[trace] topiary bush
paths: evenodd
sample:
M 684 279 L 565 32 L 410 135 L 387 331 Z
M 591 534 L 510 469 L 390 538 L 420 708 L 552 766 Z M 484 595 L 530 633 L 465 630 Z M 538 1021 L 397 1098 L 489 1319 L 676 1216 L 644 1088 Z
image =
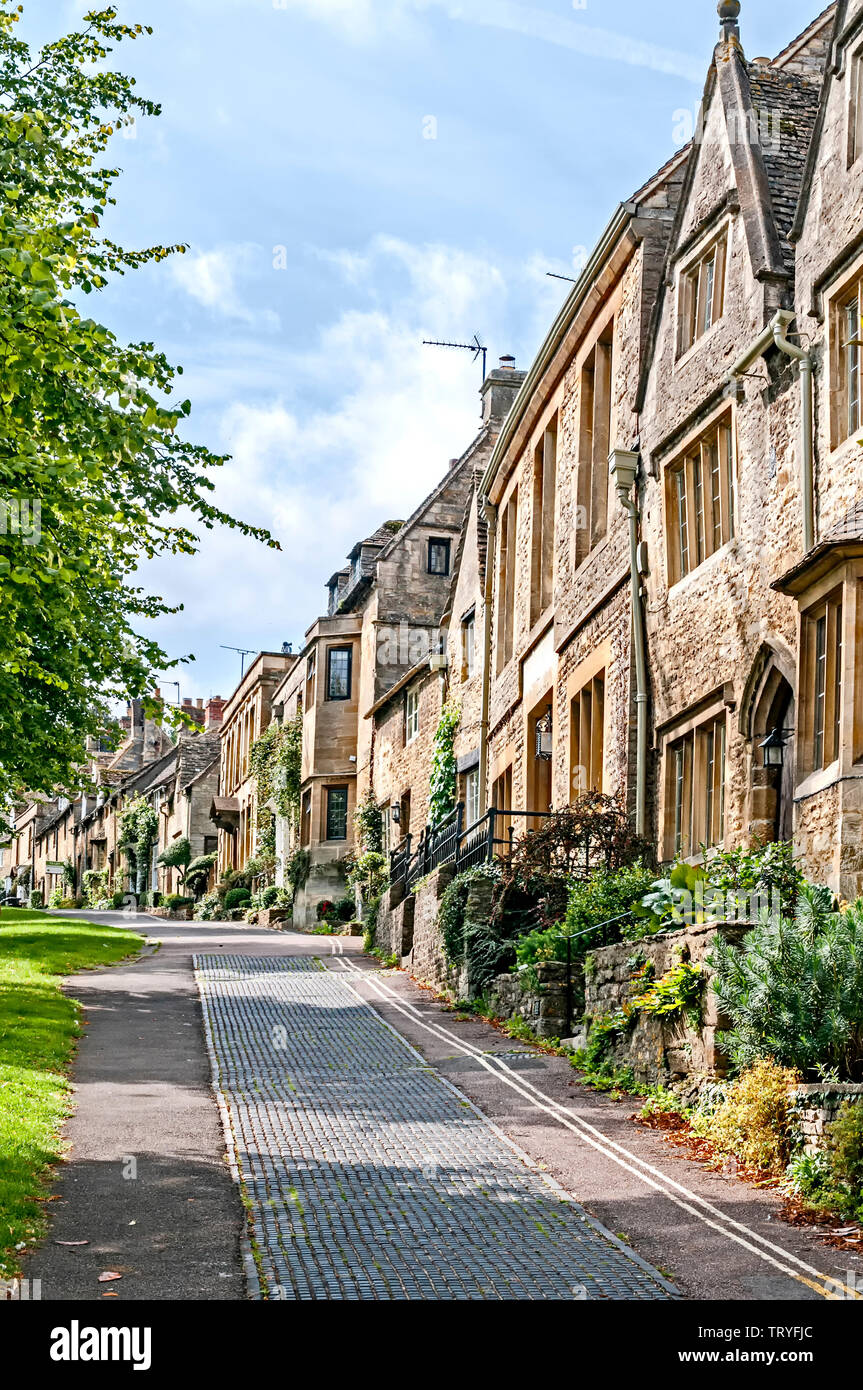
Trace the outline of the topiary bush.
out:
M 239 908 L 247 906 L 251 900 L 251 892 L 246 888 L 237 887 L 229 889 L 224 896 L 224 906 L 227 911 L 233 911 Z
M 29 895 L 28 902 L 29 909 L 42 909 L 44 906 L 44 900 L 43 893 L 39 890 L 32 890 Z

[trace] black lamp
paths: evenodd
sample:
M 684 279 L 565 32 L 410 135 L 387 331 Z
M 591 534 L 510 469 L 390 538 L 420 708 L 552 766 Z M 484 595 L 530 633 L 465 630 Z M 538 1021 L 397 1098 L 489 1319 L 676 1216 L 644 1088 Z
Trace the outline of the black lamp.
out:
M 553 754 L 553 731 L 552 708 L 549 704 L 546 714 L 536 722 L 535 730 L 536 744 L 536 759 L 544 761 L 551 761 Z
M 391 818 L 393 823 L 397 825 L 400 824 L 401 814 L 401 806 L 400 802 L 393 802 L 391 806 Z
M 784 763 L 785 748 L 794 731 L 782 728 L 774 728 L 759 745 L 763 753 L 763 767 L 768 768 L 781 768 Z

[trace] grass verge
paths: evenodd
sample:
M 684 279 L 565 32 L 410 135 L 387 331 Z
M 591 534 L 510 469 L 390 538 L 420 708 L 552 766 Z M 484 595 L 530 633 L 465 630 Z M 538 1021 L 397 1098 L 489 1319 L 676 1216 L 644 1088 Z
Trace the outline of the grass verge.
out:
M 40 1237 L 46 1224 L 45 1204 L 53 1165 L 63 1156 L 60 1127 L 69 1110 L 70 1086 L 66 1072 L 80 1032 L 80 1005 L 61 991 L 60 977 L 121 960 L 139 951 L 144 940 L 136 933 L 85 920 L 51 917 L 42 912 L 7 908 L 0 913 L 0 1278 L 9 1278 L 17 1272 L 20 1252 Z

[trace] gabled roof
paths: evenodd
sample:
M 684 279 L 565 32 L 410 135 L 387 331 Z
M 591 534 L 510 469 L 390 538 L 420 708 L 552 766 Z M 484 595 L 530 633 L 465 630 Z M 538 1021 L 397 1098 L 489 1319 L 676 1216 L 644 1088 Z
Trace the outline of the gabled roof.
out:
M 718 43 L 706 79 L 702 108 L 702 117 L 717 94 L 724 112 L 735 181 L 753 273 L 757 278 L 776 282 L 789 306 L 793 300 L 795 259 L 792 241 L 800 198 L 805 185 L 808 163 L 817 133 L 823 69 L 828 53 L 827 46 L 815 40 L 829 20 L 832 6 L 773 61 L 747 62 L 738 37 L 734 34 Z M 700 159 L 702 145 L 696 139 L 688 148 L 688 163 L 669 245 L 661 285 L 670 284 L 673 264 L 680 247 L 681 233 Z M 664 296 L 661 287 L 654 308 L 635 407 L 642 410 L 664 307 Z
M 762 153 L 770 193 L 773 217 L 788 275 L 794 274 L 794 251 L 790 237 L 803 186 L 808 154 L 816 125 L 820 101 L 820 88 L 805 78 L 787 74 L 759 64 L 747 64 L 753 109 L 765 123 Z
M 492 430 L 491 422 L 487 422 L 482 427 L 463 454 L 450 468 L 431 493 L 427 495 L 411 515 L 391 538 L 378 557 L 383 560 L 390 555 L 414 526 L 421 523 L 425 513 L 449 486 L 485 443 Z
M 826 19 L 833 12 L 833 25 L 824 79 L 821 90 L 820 103 L 804 169 L 802 187 L 794 220 L 790 233 L 791 240 L 796 241 L 802 232 L 813 184 L 813 178 L 833 80 L 836 76 L 839 44 L 846 27 L 848 0 L 837 0 L 836 6 L 831 6 L 819 19 Z M 858 18 L 863 19 L 863 11 Z

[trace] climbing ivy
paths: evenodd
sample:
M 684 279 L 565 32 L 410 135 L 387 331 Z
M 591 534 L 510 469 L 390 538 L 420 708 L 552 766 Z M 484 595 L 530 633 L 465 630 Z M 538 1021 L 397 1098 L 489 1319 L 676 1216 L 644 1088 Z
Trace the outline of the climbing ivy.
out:
M 454 741 L 460 718 L 460 709 L 449 702 L 443 708 L 434 737 L 430 781 L 429 821 L 433 826 L 441 823 L 454 809 L 457 797 L 457 767 L 454 752 Z
M 362 802 L 357 806 L 354 816 L 357 846 L 360 854 L 381 854 L 383 850 L 383 814 L 376 802 L 371 789 Z
M 295 825 L 299 814 L 302 752 L 302 713 L 283 726 L 274 721 L 252 746 L 250 753 L 250 769 L 257 782 L 257 803 L 263 809 L 271 801 L 279 815 Z M 259 831 L 267 832 L 259 814 Z
M 158 814 L 151 804 L 142 797 L 137 797 L 127 806 L 121 815 L 121 835 L 118 847 L 125 852 L 130 872 L 135 878 L 136 893 L 146 892 L 152 847 L 158 838 L 159 820 Z

